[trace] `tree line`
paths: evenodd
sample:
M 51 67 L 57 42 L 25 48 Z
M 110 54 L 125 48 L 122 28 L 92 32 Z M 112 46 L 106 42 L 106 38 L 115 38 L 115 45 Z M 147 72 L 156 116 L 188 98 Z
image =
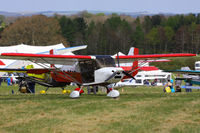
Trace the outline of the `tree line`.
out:
M 5 17 L 0 16 L 0 46 L 16 45 L 22 43 L 30 45 L 49 45 L 61 43 L 71 46 L 84 45 L 88 45 L 87 50 L 82 51 L 81 54 L 111 54 L 111 55 L 120 51 L 126 54 L 130 47 L 136 47 L 140 49 L 140 53 L 146 54 L 151 53 L 177 53 L 182 52 L 199 53 L 200 45 L 200 14 L 177 15 L 171 16 L 162 15 L 142 16 L 135 18 L 129 16 L 113 14 L 108 16 L 102 13 L 94 15 L 86 12 L 81 13 L 73 16 L 65 16 L 55 15 L 52 17 L 48 17 L 43 15 L 39 15 L 27 17 L 21 17 L 10 23 L 5 25 Z

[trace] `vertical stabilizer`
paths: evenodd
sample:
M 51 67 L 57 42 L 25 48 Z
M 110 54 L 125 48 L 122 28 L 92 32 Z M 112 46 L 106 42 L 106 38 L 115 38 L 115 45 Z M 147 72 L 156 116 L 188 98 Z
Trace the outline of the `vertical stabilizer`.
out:
M 134 47 L 131 47 L 128 53 L 128 55 L 138 55 L 139 53 L 139 49 Z
M 137 59 L 133 62 L 132 67 L 132 71 L 134 71 L 130 74 L 134 77 L 138 72 L 138 60 Z M 133 52 L 132 53 L 132 55 L 139 55 L 139 49 L 137 48 L 131 47 L 129 51 L 129 52 Z M 131 54 L 131 53 L 128 53 L 130 54 Z
M 49 52 L 50 56 L 51 55 L 55 54 L 55 49 L 51 49 Z M 51 69 L 52 68 L 56 66 L 54 64 L 50 64 Z

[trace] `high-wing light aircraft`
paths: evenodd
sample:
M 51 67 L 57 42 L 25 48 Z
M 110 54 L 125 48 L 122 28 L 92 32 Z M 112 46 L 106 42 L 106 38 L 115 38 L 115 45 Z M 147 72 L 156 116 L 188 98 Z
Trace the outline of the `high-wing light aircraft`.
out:
M 109 84 L 117 82 L 124 78 L 130 77 L 133 78 L 137 74 L 138 68 L 138 59 L 143 59 L 143 60 L 163 58 L 172 57 L 179 57 L 196 56 L 196 54 L 183 53 L 179 54 L 164 54 L 142 55 L 138 55 L 138 53 L 131 55 L 122 55 L 124 56 L 118 55 L 114 56 L 106 55 L 59 55 L 49 54 L 51 55 L 43 54 L 39 54 L 17 53 L 1 53 L 0 58 L 4 59 L 27 60 L 38 64 L 39 65 L 45 67 L 42 69 L 25 69 L 20 71 L 26 71 L 27 73 L 38 74 L 46 74 L 42 80 L 39 80 L 40 83 L 47 86 L 53 87 L 55 86 L 68 85 L 72 82 L 75 82 L 79 86 L 80 90 L 71 92 L 70 97 L 75 98 L 80 96 L 80 92 L 84 86 L 92 86 L 96 85 L 103 86 L 107 87 Z M 115 64 L 119 64 L 119 62 L 125 63 L 126 62 L 133 62 L 132 69 L 127 71 L 123 69 L 123 68 Z M 111 89 L 107 95 L 111 97 L 119 97 L 119 91 Z M 33 77 L 27 77 L 31 80 L 35 81 L 37 79 Z M 50 67 L 45 64 L 51 64 L 51 67 Z M 16 71 L 19 71 L 17 68 Z
M 198 70 L 190 70 L 190 68 L 188 67 L 182 67 L 181 69 L 175 70 L 164 70 L 167 72 L 171 72 L 179 74 L 181 74 L 184 76 L 182 77 L 177 77 L 176 80 L 184 80 L 185 82 L 190 84 L 188 87 L 188 85 L 186 86 L 182 86 L 187 89 L 187 88 L 192 89 L 200 89 L 200 87 L 198 86 L 190 86 L 193 85 L 191 84 L 200 85 L 200 71 Z

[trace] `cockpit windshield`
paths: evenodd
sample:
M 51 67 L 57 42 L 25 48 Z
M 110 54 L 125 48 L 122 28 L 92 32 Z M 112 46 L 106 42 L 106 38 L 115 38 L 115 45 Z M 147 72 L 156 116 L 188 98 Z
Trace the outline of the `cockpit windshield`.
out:
M 114 59 L 112 57 L 108 56 L 96 56 L 96 61 L 100 68 L 101 67 L 115 67 L 116 66 L 115 63 Z
M 196 62 L 195 67 L 200 67 L 200 63 L 197 63 Z

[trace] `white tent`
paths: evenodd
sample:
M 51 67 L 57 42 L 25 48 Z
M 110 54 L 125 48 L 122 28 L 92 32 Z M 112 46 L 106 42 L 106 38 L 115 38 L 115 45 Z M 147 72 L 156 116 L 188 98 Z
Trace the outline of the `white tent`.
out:
M 31 45 L 22 44 L 11 46 L 6 46 L 0 47 L 0 53 L 9 53 L 7 52 L 12 53 L 34 53 L 47 52 L 52 49 L 65 48 L 65 47 L 62 43 L 60 44 L 53 45 L 47 46 L 29 46 Z
M 61 44 L 52 45 L 48 46 L 33 46 L 22 44 L 11 46 L 6 46 L 0 47 L 0 53 L 36 53 L 41 54 L 39 53 L 45 54 L 49 54 L 49 51 L 52 49 L 61 49 L 66 47 L 61 43 Z M 1 59 L 1 61 L 6 65 L 0 65 L 0 68 L 21 68 L 23 66 L 27 65 L 28 62 L 26 61 L 17 61 L 16 63 L 16 60 Z M 30 65 L 30 62 L 29 63 Z

